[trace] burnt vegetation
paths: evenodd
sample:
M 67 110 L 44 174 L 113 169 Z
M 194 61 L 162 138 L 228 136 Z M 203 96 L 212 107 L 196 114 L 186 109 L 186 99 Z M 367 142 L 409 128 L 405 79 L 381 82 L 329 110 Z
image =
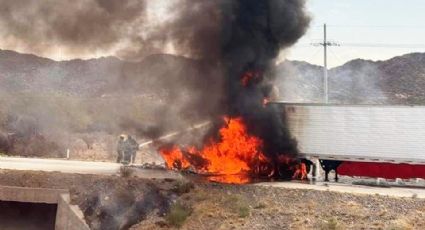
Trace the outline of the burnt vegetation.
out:
M 127 229 L 151 217 L 158 218 L 162 218 L 167 221 L 167 225 L 179 227 L 182 226 L 186 218 L 191 215 L 191 207 L 176 200 L 182 195 L 191 192 L 192 187 L 182 193 L 177 193 L 172 189 L 176 186 L 183 186 L 182 184 L 189 182 L 179 181 L 159 181 L 156 183 L 140 180 L 132 180 L 127 178 L 123 181 L 114 184 L 109 181 L 101 181 L 98 185 L 83 192 L 79 196 L 86 198 L 83 200 L 79 200 L 79 205 L 82 209 L 89 226 L 93 229 L 109 230 L 120 229 Z

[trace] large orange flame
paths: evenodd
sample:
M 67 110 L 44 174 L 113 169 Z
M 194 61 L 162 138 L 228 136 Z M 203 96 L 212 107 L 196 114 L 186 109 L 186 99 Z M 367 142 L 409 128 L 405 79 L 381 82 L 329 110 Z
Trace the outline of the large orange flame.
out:
M 177 170 L 190 170 L 194 172 L 208 176 L 209 180 L 224 183 L 242 184 L 249 182 L 253 177 L 266 178 L 270 178 L 276 175 L 293 177 L 291 179 L 299 179 L 303 180 L 307 178 L 306 164 L 297 163 L 297 160 L 284 154 L 276 158 L 274 163 L 262 152 L 263 146 L 263 141 L 259 138 L 249 134 L 242 118 L 234 118 L 224 117 L 224 125 L 219 131 L 220 138 L 216 140 L 212 138 L 208 140 L 200 150 L 196 146 L 183 147 L 173 146 L 170 148 L 164 148 L 159 151 L 165 160 L 167 168 Z M 282 172 L 280 166 L 284 167 Z
M 187 169 L 190 167 L 190 163 L 189 162 L 184 156 L 182 152 L 179 148 L 175 147 L 171 148 L 173 149 L 165 149 L 161 150 L 161 154 L 163 157 L 166 163 L 167 168 L 171 169 L 175 169 L 179 170 L 183 169 Z
M 242 118 L 230 118 L 226 117 L 224 120 L 226 125 L 219 130 L 220 140 L 218 141 L 211 139 L 206 143 L 202 149 L 198 149 L 195 147 L 180 148 L 175 146 L 170 149 L 164 149 L 160 151 L 166 162 L 168 168 L 173 169 L 187 169 L 193 166 L 195 171 L 199 173 L 215 175 L 229 175 L 226 177 L 216 177 L 213 179 L 220 182 L 237 183 L 242 183 L 247 182 L 248 174 L 252 172 L 261 163 L 268 162 L 262 151 L 263 142 L 258 138 L 249 134 Z M 203 159 L 205 163 L 199 164 L 191 162 L 194 156 Z

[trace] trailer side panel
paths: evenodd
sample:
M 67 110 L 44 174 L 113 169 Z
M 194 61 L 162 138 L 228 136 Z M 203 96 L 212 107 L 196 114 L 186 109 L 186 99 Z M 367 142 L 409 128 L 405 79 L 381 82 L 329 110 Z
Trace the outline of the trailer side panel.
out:
M 355 106 L 345 105 L 283 104 L 291 134 L 298 142 L 300 151 L 307 156 L 315 156 L 324 159 L 332 159 L 376 162 L 376 161 L 396 163 L 425 164 L 425 106 Z

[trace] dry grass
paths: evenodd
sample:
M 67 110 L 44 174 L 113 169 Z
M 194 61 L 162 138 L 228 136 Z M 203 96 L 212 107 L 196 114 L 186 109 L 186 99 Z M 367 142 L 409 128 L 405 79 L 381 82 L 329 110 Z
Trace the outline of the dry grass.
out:
M 394 230 L 410 230 L 415 228 L 409 223 L 409 221 L 405 218 L 400 218 L 391 222 L 389 227 L 387 227 L 387 229 Z
M 261 202 L 257 204 L 254 208 L 255 209 L 264 209 L 268 206 L 263 202 Z
M 249 218 L 251 214 L 251 207 L 245 196 L 226 193 L 218 193 L 202 189 L 195 188 L 188 194 L 183 195 L 179 201 L 184 203 L 193 207 L 193 212 L 187 221 L 187 226 L 205 226 L 201 223 L 208 223 L 208 227 L 204 229 L 239 229 Z M 259 207 L 262 208 L 264 204 Z
M 322 230 L 338 230 L 345 229 L 342 225 L 337 219 L 333 217 L 333 218 L 328 219 L 323 221 L 321 227 Z
M 170 209 L 165 218 L 167 222 L 169 225 L 174 227 L 181 228 L 185 222 L 186 220 L 191 214 L 193 210 L 189 207 L 179 202 L 177 202 L 170 207 Z
M 171 211 L 167 216 L 168 222 L 160 215 L 153 213 L 154 218 L 145 221 L 139 224 L 137 229 L 173 229 L 179 226 L 183 229 L 194 230 L 239 229 L 243 230 L 260 229 L 398 229 L 425 229 L 425 201 L 421 199 L 401 199 L 379 196 L 356 195 L 327 192 L 266 188 L 251 186 L 227 186 L 199 183 L 195 188 L 179 197 L 173 195 L 172 202 L 177 198 L 178 205 L 172 207 Z M 84 202 L 88 198 L 84 195 L 88 188 L 100 181 L 99 189 L 115 188 L 118 184 L 125 189 L 112 196 L 118 198 L 116 204 L 123 204 L 132 205 L 143 190 L 139 183 L 161 186 L 160 192 L 167 196 L 172 188 L 185 191 L 186 184 L 176 184 L 172 181 L 153 180 L 148 182 L 133 177 L 126 179 L 114 177 L 87 175 L 69 175 L 58 173 L 26 172 L 17 171 L 12 173 L 4 169 L 0 175 L 0 184 L 10 186 L 21 186 L 63 188 L 73 185 L 72 193 L 75 199 Z M 134 196 L 127 193 L 127 189 L 134 192 Z M 110 203 L 116 200 L 110 199 Z
M 245 218 L 249 216 L 250 214 L 250 208 L 248 203 L 244 197 L 240 195 L 230 195 L 226 197 L 224 197 L 224 203 L 225 207 L 233 213 L 235 213 L 238 217 L 243 218 Z
M 126 178 L 127 178 L 131 177 L 132 173 L 132 171 L 129 167 L 123 166 L 121 166 L 120 169 L 119 173 L 121 177 Z

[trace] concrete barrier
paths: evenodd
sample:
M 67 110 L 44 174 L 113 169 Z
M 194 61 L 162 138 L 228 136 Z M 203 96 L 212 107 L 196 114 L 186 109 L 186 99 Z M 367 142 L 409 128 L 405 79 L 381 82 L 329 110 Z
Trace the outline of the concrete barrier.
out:
M 22 187 L 4 186 L 0 186 L 0 201 L 9 201 L 13 202 L 34 203 L 57 204 L 57 209 L 55 225 L 55 230 L 90 230 L 89 226 L 85 222 L 83 213 L 78 206 L 70 204 L 70 196 L 68 190 L 58 189 L 34 188 Z
M 5 201 L 10 201 L 30 203 L 37 203 L 54 204 L 58 204 L 59 195 L 63 193 L 68 193 L 68 190 L 58 189 L 32 188 L 23 187 L 0 186 L 0 200 Z
M 60 194 L 59 199 L 57 211 L 55 230 L 60 230 L 91 230 L 90 229 L 84 220 L 84 216 L 82 212 L 78 206 L 70 204 L 70 199 L 69 193 L 64 194 Z

